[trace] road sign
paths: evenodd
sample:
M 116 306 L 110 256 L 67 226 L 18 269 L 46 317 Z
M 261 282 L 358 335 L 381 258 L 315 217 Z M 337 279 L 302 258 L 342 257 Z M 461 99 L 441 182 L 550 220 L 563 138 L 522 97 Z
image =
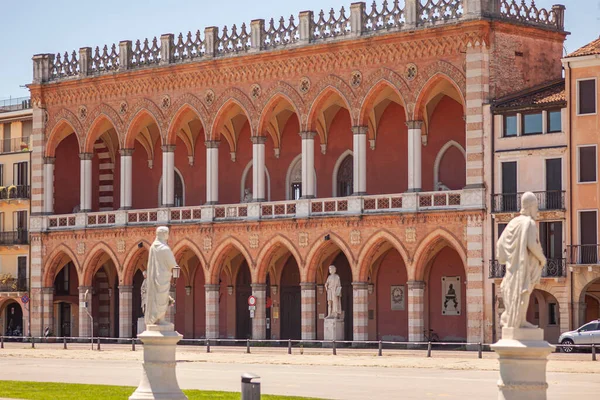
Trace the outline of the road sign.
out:
M 29 301 L 30 300 L 27 294 L 26 294 L 21 297 L 21 300 L 23 304 L 27 304 Z
M 256 306 L 249 306 L 249 310 L 252 311 L 254 311 L 256 308 Z
M 266 308 L 271 308 L 271 307 L 273 303 L 273 302 L 271 298 L 272 297 L 267 297 L 266 302 Z
M 248 305 L 251 306 L 255 306 L 257 301 L 255 296 L 252 295 L 248 297 Z

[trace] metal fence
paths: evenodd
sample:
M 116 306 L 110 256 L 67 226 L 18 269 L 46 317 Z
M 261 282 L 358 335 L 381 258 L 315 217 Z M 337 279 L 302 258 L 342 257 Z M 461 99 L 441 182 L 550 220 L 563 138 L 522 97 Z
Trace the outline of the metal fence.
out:
M 509 194 L 496 194 L 492 195 L 492 211 L 500 213 L 503 212 L 520 212 L 521 200 L 523 193 L 511 193 Z M 565 191 L 541 191 L 539 192 L 533 192 L 538 201 L 538 206 L 539 210 L 565 210 Z
M 560 258 L 558 259 L 547 259 L 547 264 L 543 268 L 542 273 L 542 277 L 549 278 L 566 277 L 566 258 Z M 506 266 L 498 262 L 498 260 L 490 260 L 489 265 L 489 278 L 493 279 L 497 279 L 504 278 L 506 271 Z
M 592 265 L 599 264 L 600 262 L 598 255 L 599 255 L 600 245 L 598 244 L 592 244 L 588 245 L 568 245 L 569 260 L 569 264 L 580 265 Z
M 0 113 L 23 110 L 31 108 L 31 102 L 29 97 L 20 97 L 18 98 L 13 98 L 2 100 L 0 100 Z
M 5 187 L 0 187 L 0 200 L 15 199 L 30 199 L 30 185 L 12 185 Z
M 9 153 L 22 152 L 29 151 L 30 147 L 30 137 L 20 137 L 18 138 L 8 138 L 0 140 L 0 153 Z
M 11 278 L 4 280 L 0 279 L 0 292 L 24 292 L 28 290 L 28 280 L 26 279 Z
M 0 245 L 13 245 L 28 244 L 29 240 L 28 231 L 26 230 L 16 230 L 18 231 L 0 232 Z

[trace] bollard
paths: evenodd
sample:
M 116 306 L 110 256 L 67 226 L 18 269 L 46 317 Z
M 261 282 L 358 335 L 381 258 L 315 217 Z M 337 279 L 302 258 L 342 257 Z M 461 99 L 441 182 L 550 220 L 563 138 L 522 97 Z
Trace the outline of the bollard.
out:
M 31 338 L 32 348 L 35 348 L 35 338 L 32 336 Z
M 100 337 L 98 337 L 97 340 L 97 350 L 99 351 L 101 350 Z
M 431 356 L 431 349 L 432 347 L 431 342 L 428 342 L 427 353 L 427 357 L 430 358 Z
M 3 349 L 4 349 L 4 336 L 0 336 L 0 348 Z
M 300 354 L 303 355 L 303 343 L 301 343 L 300 346 Z
M 136 351 L 135 342 L 135 338 L 132 338 L 132 351 Z
M 291 339 L 288 339 L 288 355 L 292 354 L 292 348 Z
M 208 338 L 206 341 L 206 348 L 207 346 L 206 352 L 209 353 L 211 352 L 210 345 L 210 341 Z
M 260 386 L 260 382 L 252 382 L 253 379 L 261 378 L 259 376 L 249 373 L 244 373 L 241 377 L 241 400 L 260 400 L 261 396 Z
M 382 342 L 380 339 L 379 343 L 378 352 L 378 356 L 380 356 L 381 358 L 382 354 Z
M 592 361 L 597 361 L 596 352 L 596 345 L 594 344 L 592 344 Z
M 478 358 L 481 359 L 482 357 L 482 344 L 480 341 L 478 344 Z
M 247 339 L 247 344 L 246 353 L 249 354 L 250 354 L 250 341 L 251 340 Z
M 333 355 L 337 355 L 336 346 L 336 342 L 334 339 L 332 343 Z
M 66 337 L 63 337 L 63 349 L 66 350 L 67 350 L 67 344 Z

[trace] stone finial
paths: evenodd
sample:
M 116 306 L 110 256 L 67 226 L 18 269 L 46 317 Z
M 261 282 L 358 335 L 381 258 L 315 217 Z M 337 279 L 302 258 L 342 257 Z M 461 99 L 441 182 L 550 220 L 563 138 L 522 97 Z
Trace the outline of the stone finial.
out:
M 416 28 L 418 17 L 418 9 L 417 7 L 420 1 L 416 0 L 405 0 L 405 7 L 404 11 L 405 17 L 405 27 L 408 29 L 412 29 Z
M 160 39 L 161 45 L 160 51 L 161 59 L 159 64 L 161 65 L 170 64 L 172 60 L 172 56 L 173 52 L 172 50 L 174 47 L 174 35 L 169 33 L 170 34 L 165 34 L 161 35 Z
M 87 76 L 89 71 L 90 71 L 91 59 L 92 50 L 91 47 L 83 47 L 79 49 L 79 75 L 83 77 Z
M 213 57 L 216 55 L 217 49 L 218 27 L 206 27 L 205 30 L 205 57 Z
M 264 41 L 264 33 L 265 19 L 256 19 L 251 21 L 251 51 L 259 51 L 262 49 Z
M 126 70 L 130 68 L 131 63 L 132 43 L 130 40 L 119 41 L 119 70 Z
M 351 35 L 354 36 L 360 36 L 362 32 L 364 24 L 365 10 L 365 2 L 356 2 L 351 4 L 350 9 L 350 13 Z
M 299 13 L 299 24 L 298 28 L 299 36 L 299 43 L 308 43 L 312 40 L 314 31 L 314 24 L 313 11 L 303 11 Z

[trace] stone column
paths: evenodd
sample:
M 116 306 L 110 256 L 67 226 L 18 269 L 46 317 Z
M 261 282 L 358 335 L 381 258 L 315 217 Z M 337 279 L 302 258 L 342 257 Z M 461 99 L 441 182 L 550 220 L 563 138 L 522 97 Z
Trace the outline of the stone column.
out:
M 92 207 L 92 163 L 93 153 L 80 153 L 80 212 L 87 212 L 91 211 Z
M 54 175 L 55 157 L 45 157 L 44 160 L 44 168 L 43 172 L 44 178 L 44 214 L 54 214 Z
M 302 340 L 316 340 L 316 283 L 300 283 L 301 291 L 301 336 Z
M 252 338 L 256 340 L 264 340 L 266 337 L 266 284 L 258 283 L 254 283 L 256 284 L 251 284 L 253 297 L 256 297 L 256 307 L 253 320 L 252 318 Z
M 253 200 L 258 202 L 266 200 L 265 191 L 265 150 L 266 136 L 254 136 L 251 138 L 253 145 L 253 158 L 252 162 L 253 180 Z
M 206 189 L 207 197 L 206 204 L 217 204 L 218 200 L 218 148 L 221 141 L 213 141 L 205 141 L 207 154 L 206 155 L 207 166 L 206 167 L 206 183 L 207 181 Z
M 422 182 L 421 181 L 421 153 L 422 147 L 421 140 L 422 130 L 421 130 L 423 122 L 421 121 L 407 121 L 408 131 L 408 192 L 416 192 L 421 191 Z
M 362 195 L 366 194 L 366 170 L 367 166 L 366 159 L 366 142 L 367 126 L 352 126 L 353 136 L 353 177 L 354 195 Z
M 407 281 L 408 293 L 408 316 L 409 338 L 409 342 L 418 342 L 423 340 L 424 322 L 424 296 L 425 282 L 421 281 Z
M 79 337 L 91 337 L 93 333 L 92 322 L 89 315 L 93 314 L 92 313 L 92 292 L 93 288 L 90 286 L 79 286 L 79 301 L 80 305 L 79 310 Z M 82 302 L 87 302 L 87 313 L 85 308 L 81 307 Z M 86 299 L 85 295 L 87 290 L 88 294 Z
M 133 314 L 132 306 L 133 308 L 132 299 L 132 292 L 133 286 L 129 285 L 122 285 L 118 286 L 119 294 L 119 338 L 132 338 L 132 312 Z
M 368 340 L 368 284 L 365 282 L 352 282 L 353 290 L 353 341 L 364 341 Z M 350 338 L 344 338 L 347 340 Z
M 32 333 L 38 336 L 42 336 L 44 332 L 46 327 L 49 327 L 51 331 L 54 331 L 54 302 L 53 304 L 54 288 L 52 287 L 41 287 L 41 323 L 39 331 L 33 331 Z
M 214 339 L 219 338 L 219 293 L 220 285 L 216 284 L 205 284 L 205 297 L 206 339 Z
M 174 180 L 175 176 L 174 165 L 174 155 L 175 145 L 167 145 L 162 147 L 163 164 L 162 169 L 162 207 L 174 207 Z
M 131 209 L 132 205 L 132 157 L 133 149 L 121 149 L 120 152 L 121 156 L 120 177 L 120 208 L 126 210 Z
M 483 224 L 481 216 L 469 216 L 467 220 L 467 263 L 466 267 L 467 279 L 466 291 L 467 333 L 467 342 L 472 343 L 483 342 L 482 333 L 482 328 L 484 320 L 483 259 Z
M 302 198 L 315 198 L 314 166 L 314 138 L 317 132 L 300 132 L 302 144 Z

